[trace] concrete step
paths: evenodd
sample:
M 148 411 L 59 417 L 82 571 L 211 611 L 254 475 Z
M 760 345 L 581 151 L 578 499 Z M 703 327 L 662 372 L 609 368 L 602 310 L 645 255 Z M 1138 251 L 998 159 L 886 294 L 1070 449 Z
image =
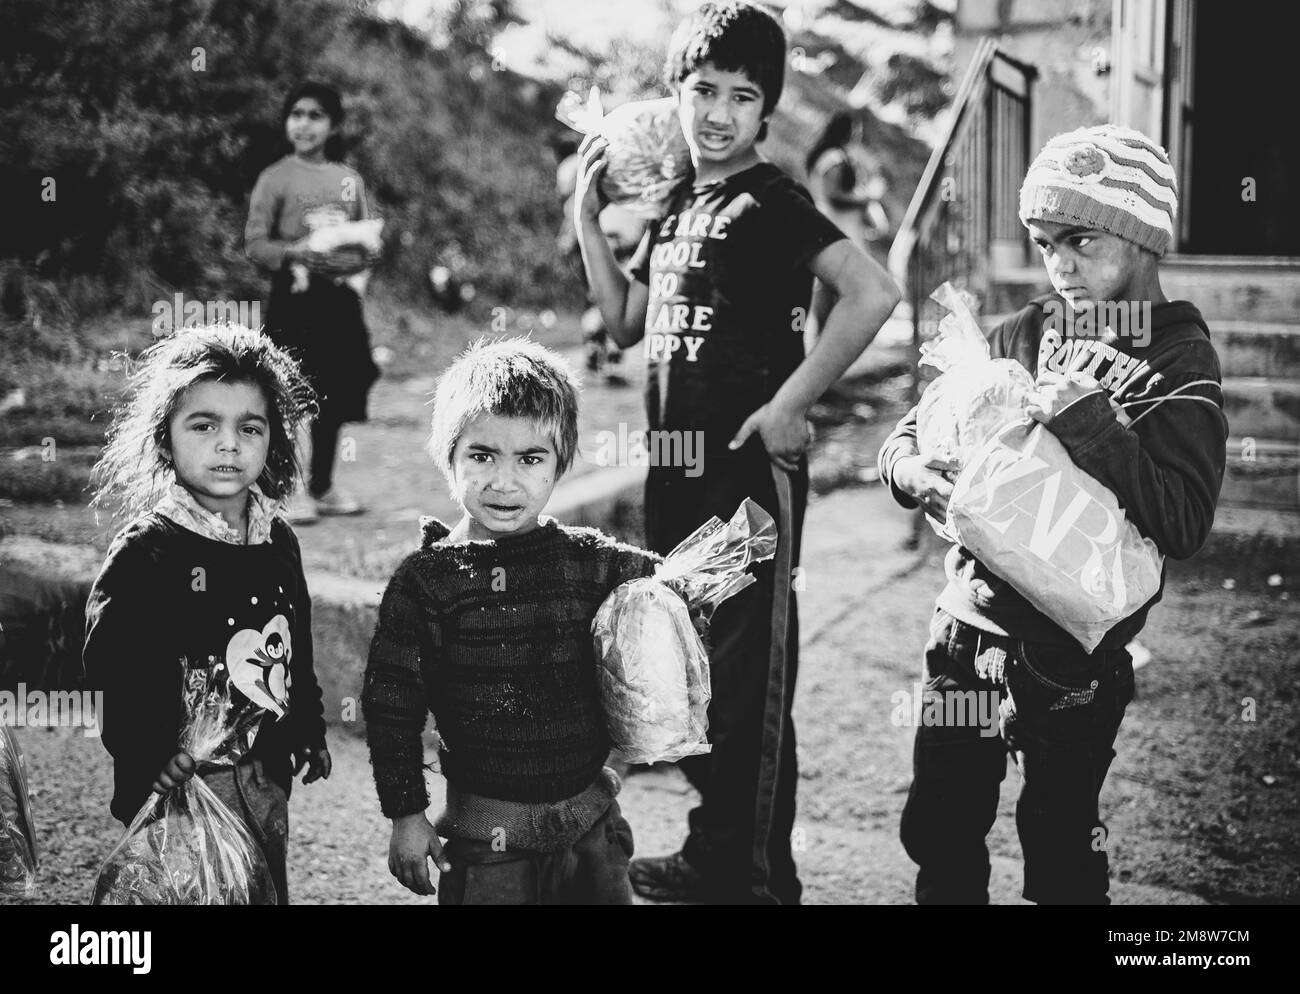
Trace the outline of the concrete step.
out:
M 1300 439 L 1300 379 L 1286 379 L 1267 377 L 1225 377 L 1223 381 L 1225 412 L 1232 435 L 1241 438 Z
M 1293 322 L 1300 311 L 1300 259 L 1229 256 L 1170 256 L 1161 262 L 1160 277 L 1163 290 L 1171 300 L 1182 299 L 1196 303 L 1212 330 L 1219 321 Z
M 1227 320 L 1209 321 L 1211 339 L 1219 356 L 1222 375 L 1226 377 L 1268 377 L 1300 380 L 1300 313 L 1290 321 L 1267 322 Z M 989 312 L 980 316 L 980 322 L 986 333 L 1016 313 L 1016 307 Z
M 1280 324 L 1294 327 L 1300 311 L 1300 259 L 1232 256 L 1170 256 L 1162 260 L 1160 268 L 1162 289 L 1170 300 L 1189 300 L 1198 306 L 1214 333 L 1227 323 Z M 1031 299 L 1051 289 L 1045 270 L 1040 265 L 997 271 L 992 277 L 983 310 L 987 314 L 1016 311 Z
M 1274 508 L 1300 511 L 1300 441 L 1231 437 L 1228 442 L 1226 471 L 1219 504 L 1240 507 Z
M 1281 511 L 1270 508 L 1237 507 L 1220 503 L 1216 513 L 1214 528 L 1216 534 L 1243 536 L 1266 536 L 1293 546 L 1300 544 L 1300 511 Z
M 1300 315 L 1296 315 L 1288 322 L 1219 321 L 1210 323 L 1211 336 L 1220 359 L 1223 377 L 1260 377 L 1300 379 Z
M 1293 574 L 1300 557 L 1300 510 L 1269 507 L 1243 507 L 1221 502 L 1217 509 L 1212 533 L 1206 545 L 1197 555 L 1198 560 L 1216 559 L 1237 569 L 1246 564 L 1256 575 L 1265 576 L 1271 573 Z

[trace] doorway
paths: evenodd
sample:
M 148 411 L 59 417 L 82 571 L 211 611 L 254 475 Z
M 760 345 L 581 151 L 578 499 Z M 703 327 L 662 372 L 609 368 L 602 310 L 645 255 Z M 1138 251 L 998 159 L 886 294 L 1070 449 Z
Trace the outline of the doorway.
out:
M 1300 257 L 1300 132 L 1293 122 L 1295 37 L 1278 21 L 1279 6 L 1259 0 L 1236 0 L 1232 3 L 1187 3 L 1193 23 L 1189 25 L 1191 66 L 1179 65 L 1182 56 L 1172 35 L 1166 77 L 1177 95 L 1179 69 L 1190 69 L 1186 100 L 1166 109 L 1166 131 L 1181 124 L 1180 136 L 1163 135 L 1170 152 L 1181 146 L 1189 159 L 1179 170 L 1187 178 L 1181 199 L 1185 216 L 1178 253 Z

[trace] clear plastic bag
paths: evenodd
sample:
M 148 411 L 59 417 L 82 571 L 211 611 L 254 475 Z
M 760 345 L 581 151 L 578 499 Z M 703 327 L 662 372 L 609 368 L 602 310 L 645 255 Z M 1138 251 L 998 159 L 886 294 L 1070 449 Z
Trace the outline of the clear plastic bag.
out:
M 710 698 L 709 657 L 691 619 L 692 611 L 709 618 L 718 604 L 756 581 L 746 570 L 750 564 L 774 557 L 778 534 L 772 518 L 752 500 L 746 498 L 728 524 L 714 517 L 679 544 L 656 570 L 654 577 L 628 581 L 614 590 L 598 610 L 592 628 L 601 694 L 607 728 L 616 749 L 629 763 L 669 762 L 709 751 L 707 713 Z
M 27 785 L 27 774 L 24 755 L 17 739 L 9 727 L 0 724 L 0 893 L 15 895 L 25 894 L 33 888 L 38 862 L 38 850 Z
M 334 252 L 345 249 L 359 250 L 368 253 L 378 253 L 382 248 L 383 219 L 372 218 L 358 221 L 345 221 L 333 224 L 325 224 L 311 231 L 306 239 L 308 249 L 315 252 Z M 289 268 L 293 278 L 290 287 L 292 293 L 304 293 L 309 287 L 309 268 L 301 263 L 292 263 Z M 348 275 L 336 277 L 335 282 L 344 282 L 351 286 L 359 296 L 364 296 L 369 277 L 369 268 L 364 268 Z
M 146 801 L 100 870 L 91 904 L 231 905 L 276 904 L 276 890 L 261 850 L 238 815 L 225 805 L 200 778 L 203 767 L 233 766 L 251 747 L 266 711 L 242 691 L 255 689 L 237 685 L 222 662 L 207 668 L 185 666 L 183 689 L 186 721 L 178 748 L 192 755 L 199 773 L 179 787 L 162 795 L 155 793 Z M 288 702 L 281 696 L 273 700 L 284 711 Z M 255 692 L 262 696 L 267 689 L 259 685 Z
M 369 252 L 379 252 L 382 247 L 382 231 L 385 222 L 381 219 L 367 219 L 356 221 L 347 221 L 331 225 L 324 225 L 315 229 L 307 236 L 306 243 L 310 250 L 320 252 L 330 252 L 345 248 L 357 248 Z
M 1158 591 L 1164 561 L 1156 546 L 1127 519 L 1116 497 L 1108 488 L 1074 465 L 1063 445 L 1044 426 L 1023 419 L 1003 429 L 973 457 L 958 476 L 948 507 L 948 523 L 955 530 L 956 540 L 1091 653 L 1114 626 L 1143 606 Z
M 938 457 L 964 464 L 990 438 L 1009 423 L 1020 419 L 1035 381 L 1027 369 L 1014 359 L 991 359 L 988 342 L 964 297 L 947 281 L 931 294 L 931 298 L 950 311 L 940 322 L 937 338 L 922 345 L 919 365 L 931 365 L 942 373 L 926 389 L 918 406 L 918 450 L 928 458 Z
M 621 206 L 646 219 L 658 218 L 672 189 L 689 173 L 691 166 L 689 150 L 677 117 L 677 101 L 672 97 L 624 103 L 607 114 L 603 113 L 598 88 L 593 87 L 586 101 L 572 91 L 566 92 L 556 110 L 556 119 L 584 134 L 597 133 L 609 143 L 605 154 L 606 166 L 600 180 L 601 190 L 611 203 Z

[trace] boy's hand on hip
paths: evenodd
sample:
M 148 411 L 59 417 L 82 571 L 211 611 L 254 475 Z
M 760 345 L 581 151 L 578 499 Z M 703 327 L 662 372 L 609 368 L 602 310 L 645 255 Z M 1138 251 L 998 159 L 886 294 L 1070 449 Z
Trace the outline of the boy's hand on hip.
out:
M 803 412 L 780 407 L 769 401 L 749 416 L 729 444 L 731 450 L 738 449 L 757 431 L 772 461 L 781 468 L 789 472 L 797 471 L 799 460 L 808 448 L 812 439 L 812 430 Z
M 419 895 L 429 896 L 437 893 L 429 874 L 428 859 L 432 858 L 439 870 L 445 872 L 451 870 L 451 863 L 444 857 L 440 838 L 423 813 L 423 812 L 394 819 L 388 863 L 390 871 L 407 889 Z
M 946 520 L 948 502 L 953 491 L 953 481 L 960 467 L 956 461 L 937 457 L 927 458 L 919 454 L 899 459 L 894 465 L 891 478 L 894 486 L 918 502 L 928 516 L 943 524 Z
M 186 751 L 180 751 L 170 759 L 153 783 L 152 788 L 157 793 L 165 793 L 180 786 L 193 777 L 195 770 L 195 761 Z
M 332 770 L 332 760 L 327 748 L 321 747 L 320 749 L 306 748 L 299 750 L 295 757 L 294 776 L 299 775 L 305 767 L 309 770 L 301 782 L 305 785 L 320 779 L 328 779 Z

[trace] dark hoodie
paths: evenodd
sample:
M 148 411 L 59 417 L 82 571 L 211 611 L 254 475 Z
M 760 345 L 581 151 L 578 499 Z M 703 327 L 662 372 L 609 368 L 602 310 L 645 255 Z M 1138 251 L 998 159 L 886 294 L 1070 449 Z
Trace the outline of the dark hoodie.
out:
M 1099 380 L 1104 389 L 1067 406 L 1046 426 L 1065 447 L 1075 464 L 1115 493 L 1129 520 L 1169 558 L 1186 559 L 1197 553 L 1210 534 L 1225 467 L 1228 426 L 1222 410 L 1222 390 L 1217 386 L 1193 386 L 1180 394 L 1209 398 L 1213 403 L 1177 400 L 1128 408 L 1130 418 L 1155 408 L 1130 429 L 1121 426 L 1109 404 L 1108 395 L 1122 404 L 1164 396 L 1195 380 L 1221 381 L 1220 364 L 1203 319 L 1194 304 L 1179 300 L 1151 306 L 1150 339 L 1141 345 L 1141 337 L 1074 337 L 1062 333 L 1061 322 L 1044 321 L 1047 302 L 1068 313 L 1059 297 L 1048 295 L 1038 298 L 994 329 L 989 338 L 992 358 L 1014 358 L 1036 376 L 1047 370 L 1063 372 L 1083 349 L 1095 357 L 1080 370 Z M 962 621 L 988 631 L 1032 641 L 1075 645 L 1072 638 L 964 548 L 954 545 L 945 560 L 948 585 L 939 597 L 938 605 Z M 880 473 L 903 508 L 915 508 L 917 503 L 892 484 L 897 460 L 917 453 L 917 408 L 912 409 L 882 446 L 879 456 Z M 1164 574 L 1160 588 L 1148 603 L 1108 632 L 1097 651 L 1122 647 L 1143 628 L 1148 611 L 1163 595 Z

